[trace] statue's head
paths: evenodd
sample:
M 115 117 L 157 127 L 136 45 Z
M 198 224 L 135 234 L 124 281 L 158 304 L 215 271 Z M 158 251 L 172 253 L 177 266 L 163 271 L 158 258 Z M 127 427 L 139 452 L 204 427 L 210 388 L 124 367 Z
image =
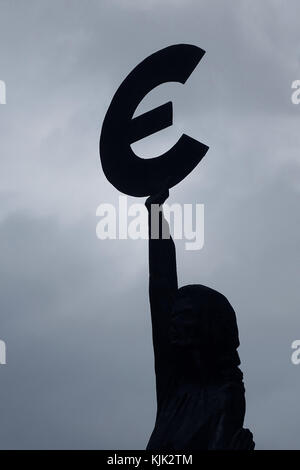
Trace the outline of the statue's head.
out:
M 239 365 L 239 358 L 236 350 L 239 345 L 238 329 L 234 310 L 225 296 L 214 290 L 201 285 L 188 285 L 179 289 L 173 306 L 169 336 L 171 344 L 179 362 L 185 368 L 193 370 L 206 369 L 219 371 Z

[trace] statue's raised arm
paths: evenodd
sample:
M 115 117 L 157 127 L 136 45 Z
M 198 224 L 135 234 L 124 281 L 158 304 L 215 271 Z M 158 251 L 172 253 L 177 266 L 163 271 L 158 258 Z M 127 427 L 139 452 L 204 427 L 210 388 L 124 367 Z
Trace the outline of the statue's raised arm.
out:
M 176 257 L 175 245 L 169 230 L 169 225 L 164 217 L 162 205 L 169 196 L 169 190 L 166 188 L 158 194 L 154 196 L 150 196 L 146 201 L 146 205 L 148 212 L 149 246 L 149 296 L 151 311 L 152 329 L 155 365 L 157 398 L 158 408 L 164 393 L 165 384 L 168 379 L 168 372 L 170 368 L 170 351 L 169 332 L 172 306 L 177 293 L 178 285 L 177 280 Z

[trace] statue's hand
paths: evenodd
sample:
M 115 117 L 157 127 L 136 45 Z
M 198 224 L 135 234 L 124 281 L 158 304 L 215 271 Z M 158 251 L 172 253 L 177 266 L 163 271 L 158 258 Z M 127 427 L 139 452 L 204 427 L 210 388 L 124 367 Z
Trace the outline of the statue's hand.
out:
M 162 188 L 157 194 L 151 195 L 146 199 L 145 204 L 145 205 L 149 212 L 151 209 L 151 205 L 153 204 L 162 205 L 166 200 L 169 196 L 169 185 L 173 177 L 169 177 L 166 181 Z
M 152 195 L 148 197 L 145 203 L 145 205 L 149 212 L 151 209 L 151 205 L 153 204 L 162 205 L 169 196 L 169 189 L 167 188 L 160 192 L 155 195 Z
M 231 441 L 230 446 L 230 450 L 254 450 L 255 446 L 255 442 L 253 440 L 253 435 L 249 429 L 240 428 L 237 432 L 236 432 Z

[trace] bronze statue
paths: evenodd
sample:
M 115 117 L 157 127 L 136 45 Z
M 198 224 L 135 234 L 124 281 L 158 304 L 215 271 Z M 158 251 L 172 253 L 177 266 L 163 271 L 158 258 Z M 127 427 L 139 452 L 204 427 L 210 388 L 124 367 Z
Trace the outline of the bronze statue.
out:
M 147 199 L 146 204 L 149 216 L 149 293 L 151 312 L 156 381 L 157 411 L 155 426 L 146 449 L 166 451 L 185 450 L 255 449 L 251 431 L 243 428 L 245 405 L 243 375 L 239 367 L 240 361 L 237 349 L 239 345 L 238 331 L 235 313 L 229 302 L 221 293 L 202 285 L 189 285 L 178 288 L 175 245 L 171 235 L 167 239 L 168 227 L 161 207 L 159 213 L 159 230 L 157 238 L 153 238 L 153 208 L 162 205 L 170 192 L 166 189 L 158 195 Z
M 167 81 L 185 82 L 198 64 L 205 52 L 195 45 L 178 44 L 163 49 L 146 58 L 124 80 L 115 94 L 104 119 L 100 141 L 100 154 L 103 170 L 107 178 L 118 190 L 133 196 L 150 196 L 145 203 L 149 213 L 149 287 L 156 377 L 157 411 L 155 426 L 146 449 L 159 451 L 221 449 L 254 449 L 252 433 L 243 427 L 245 411 L 245 391 L 238 352 L 239 340 L 235 312 L 226 298 L 215 290 L 201 285 L 189 285 L 178 288 L 177 278 L 175 244 L 169 235 L 168 226 L 161 209 L 158 220 L 158 237 L 153 237 L 152 209 L 163 204 L 169 194 L 169 188 L 177 184 L 196 167 L 208 150 L 207 146 L 184 134 L 170 150 L 160 157 L 145 160 L 135 155 L 130 145 L 134 142 L 162 129 L 172 124 L 172 102 L 167 103 L 138 117 L 132 118 L 136 108 L 145 95 L 155 87 Z

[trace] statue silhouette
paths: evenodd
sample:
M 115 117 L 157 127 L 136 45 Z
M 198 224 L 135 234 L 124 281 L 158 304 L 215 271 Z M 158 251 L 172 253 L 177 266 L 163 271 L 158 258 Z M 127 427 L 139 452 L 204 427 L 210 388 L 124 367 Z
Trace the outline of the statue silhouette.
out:
M 251 432 L 243 427 L 245 411 L 245 392 L 242 373 L 239 367 L 240 361 L 237 349 L 239 345 L 238 329 L 234 310 L 228 301 L 221 293 L 202 285 L 188 285 L 178 289 L 175 244 L 169 233 L 169 226 L 163 215 L 162 205 L 169 195 L 169 190 L 165 189 L 156 196 L 150 196 L 146 201 L 149 217 L 149 287 L 156 382 L 157 409 L 155 426 L 147 446 L 147 450 L 173 451 L 178 450 L 205 450 L 230 449 L 253 450 L 255 446 Z M 153 216 L 155 207 L 159 209 L 159 231 L 154 239 Z
M 245 404 L 243 376 L 239 368 L 240 361 L 237 351 L 239 345 L 238 330 L 234 311 L 227 299 L 222 294 L 202 285 L 190 285 L 178 288 L 174 242 L 169 235 L 168 225 L 160 210 L 157 228 L 153 227 L 151 213 L 155 205 L 161 206 L 170 193 L 168 189 L 147 199 L 146 206 L 149 212 L 149 259 L 150 281 L 149 289 L 155 363 L 157 403 L 156 423 L 147 447 L 154 450 L 253 449 L 254 445 L 251 432 L 243 427 Z M 150 159 L 139 158 L 132 150 L 131 144 L 172 124 L 173 114 L 171 101 L 137 117 L 132 116 L 144 97 L 157 86 L 170 81 L 184 84 L 200 61 L 206 51 L 196 46 L 187 44 L 176 44 L 160 50 L 149 56 L 134 68 L 118 88 L 107 111 L 102 127 L 100 141 L 100 156 L 103 170 L 108 180 L 118 189 L 128 195 L 143 196 L 156 193 L 172 170 L 173 175 L 164 186 L 168 188 L 175 186 L 191 172 L 206 154 L 208 147 L 184 134 L 170 150 L 161 156 Z M 158 237 L 151 236 L 158 228 Z

